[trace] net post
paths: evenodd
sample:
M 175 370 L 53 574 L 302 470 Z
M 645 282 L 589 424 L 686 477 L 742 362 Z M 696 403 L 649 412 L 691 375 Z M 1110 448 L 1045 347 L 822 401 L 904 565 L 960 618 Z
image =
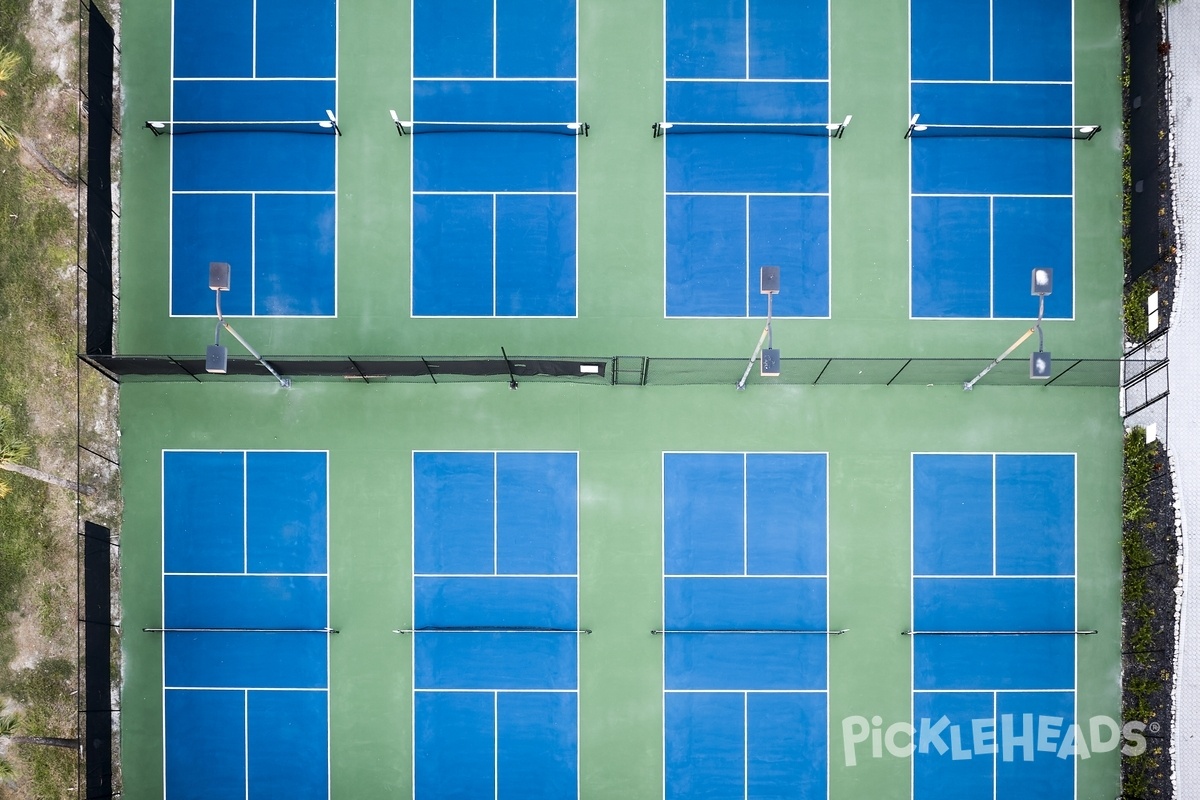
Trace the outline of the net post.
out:
M 318 122 L 319 126 L 327 129 L 332 128 L 337 136 L 341 136 L 342 134 L 335 115 L 332 110 L 326 108 L 325 112 L 327 120 Z
M 853 115 L 847 115 L 841 123 L 829 123 L 826 127 L 830 134 L 830 138 L 841 139 L 845 130 L 851 122 Z
M 406 135 L 405 128 L 405 121 L 400 120 L 397 113 L 393 108 L 389 112 L 391 119 L 395 126 L 399 136 L 403 137 Z M 408 123 L 411 131 L 411 122 Z

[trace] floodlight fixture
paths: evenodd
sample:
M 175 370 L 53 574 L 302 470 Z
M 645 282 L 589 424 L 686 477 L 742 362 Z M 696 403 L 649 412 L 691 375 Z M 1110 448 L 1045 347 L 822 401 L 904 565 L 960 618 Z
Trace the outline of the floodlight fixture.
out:
M 228 364 L 228 352 L 226 347 L 220 344 L 220 332 L 223 327 L 273 376 L 277 379 L 283 388 L 290 388 L 291 384 L 290 378 L 283 377 L 224 319 L 221 309 L 221 292 L 229 290 L 231 268 L 228 262 L 209 262 L 209 288 L 215 292 L 215 304 L 217 319 L 214 343 L 206 348 L 205 371 L 214 374 L 227 374 Z
M 215 291 L 227 291 L 230 287 L 230 276 L 231 268 L 229 264 L 225 262 L 210 262 L 209 269 L 209 288 Z
M 780 289 L 780 269 L 776 266 L 766 266 L 761 268 L 760 273 L 760 293 L 766 295 L 778 294 Z
M 1031 293 L 1039 299 L 1039 307 L 1037 319 L 1033 327 L 1026 331 L 1022 336 L 971 380 L 963 384 L 964 391 L 971 391 L 974 385 L 1036 332 L 1038 336 L 1038 349 L 1030 357 L 1030 378 L 1036 380 L 1047 380 L 1051 378 L 1052 372 L 1051 354 L 1044 349 L 1044 336 L 1041 325 L 1044 314 L 1045 297 L 1051 293 L 1053 286 L 1053 269 L 1038 266 L 1031 271 Z
M 206 372 L 216 374 L 227 374 L 228 351 L 225 346 L 218 344 L 213 344 L 207 346 L 205 368 Z
M 760 364 L 760 376 L 767 377 L 778 377 L 781 373 L 781 363 L 780 350 L 773 348 L 764 348 L 761 353 Z
M 1030 359 L 1030 379 L 1037 380 L 1047 380 L 1051 377 L 1052 371 L 1052 366 L 1051 353 L 1040 350 L 1031 354 Z
M 781 373 L 781 363 L 780 350 L 773 348 L 772 317 L 772 302 L 774 295 L 780 291 L 780 268 L 776 266 L 765 266 L 760 269 L 760 293 L 767 296 L 767 319 L 766 324 L 751 356 L 743 375 L 736 385 L 737 390 L 742 391 L 755 361 L 760 360 L 760 375 L 764 377 L 778 377 Z M 763 347 L 765 341 L 767 348 Z
M 1053 289 L 1053 269 L 1045 267 L 1037 267 L 1032 270 L 1031 283 L 1031 294 L 1035 296 L 1042 297 L 1050 295 Z

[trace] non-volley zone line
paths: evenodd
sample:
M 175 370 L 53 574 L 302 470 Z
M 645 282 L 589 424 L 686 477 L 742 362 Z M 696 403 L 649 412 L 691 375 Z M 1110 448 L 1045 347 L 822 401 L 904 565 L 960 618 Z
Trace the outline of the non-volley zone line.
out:
M 162 636 L 164 781 L 167 800 L 197 800 L 217 794 L 250 798 L 295 797 L 318 800 L 329 797 L 329 640 L 338 630 L 329 626 L 328 559 L 328 455 L 322 451 L 188 451 L 164 451 L 162 464 L 163 550 L 162 626 L 144 629 Z
M 915 0 L 911 9 L 910 116 L 904 135 L 910 142 L 911 239 L 910 315 L 915 318 L 1032 318 L 1038 312 L 1021 279 L 1034 266 L 1050 267 L 1067 282 L 1046 301 L 1045 317 L 1067 319 L 1074 316 L 1074 146 L 1083 146 L 1102 130 L 1099 122 L 1075 120 L 1070 0 L 1053 0 L 1034 9 L 1010 0 L 972 0 L 956 5 L 940 0 Z M 945 195 L 970 195 L 985 202 L 1002 195 L 1017 197 L 1060 196 L 1061 202 L 1006 200 L 996 220 L 978 202 L 926 199 Z
M 505 0 L 452 4 L 432 0 L 415 0 L 412 6 L 412 105 L 407 121 L 391 110 L 392 122 L 403 139 L 412 133 L 412 316 L 417 317 L 574 317 L 577 313 L 577 225 L 578 140 L 587 136 L 589 125 L 579 121 L 577 95 L 577 9 L 575 0 L 548 0 L 535 4 Z M 490 203 L 479 197 L 450 197 L 449 192 L 492 194 Z
M 172 76 L 173 80 L 204 79 L 316 79 L 336 77 L 338 41 L 338 4 L 336 0 L 227 0 L 217 5 L 201 0 L 172 0 Z
M 831 115 L 829 11 L 828 2 L 762 3 L 751 0 L 719 4 L 667 0 L 664 6 L 664 102 L 662 118 L 652 125 L 652 135 L 664 141 L 664 236 L 667 242 L 664 267 L 664 316 L 672 318 L 745 317 L 766 315 L 766 299 L 750 288 L 762 263 L 780 266 L 781 290 L 772 309 L 777 316 L 823 318 L 829 316 L 830 140 L 840 138 L 850 117 L 839 123 Z M 762 200 L 742 214 L 715 195 L 723 193 L 758 196 L 793 193 L 827 195 L 818 199 Z
M 212 298 L 205 281 L 206 262 L 231 263 L 233 278 L 225 313 L 290 317 L 336 316 L 336 261 L 337 101 L 338 5 L 336 0 L 299 0 L 293 4 L 270 0 L 232 0 L 217 7 L 199 0 L 174 0 L 172 19 L 172 73 L 170 114 L 146 124 L 156 134 L 169 133 L 171 168 L 171 250 L 169 308 L 171 316 L 213 316 Z M 233 202 L 219 193 L 256 192 L 329 192 L 328 202 L 292 202 L 276 212 L 261 208 L 259 221 L 248 204 Z M 176 192 L 214 192 L 212 196 L 180 200 Z
M 434 191 L 413 193 L 413 286 L 415 316 L 569 317 L 575 315 L 574 288 L 577 284 L 576 239 L 576 193 L 572 191 L 542 192 L 536 191 L 492 192 Z M 452 263 L 452 282 L 444 268 Z
M 413 453 L 413 625 L 392 631 L 412 641 L 415 796 L 420 800 L 459 797 L 576 797 L 579 789 L 578 744 L 579 639 L 592 631 L 579 625 L 578 564 L 578 453 L 572 452 L 421 451 Z
M 1076 694 L 1073 690 L 1035 691 L 998 691 L 986 690 L 962 692 L 913 692 L 911 721 L 906 732 L 911 741 L 902 751 L 912 758 L 912 798 L 922 800 L 949 796 L 1013 800 L 1032 796 L 1064 800 L 1075 797 L 1076 756 L 1088 753 L 1087 734 L 1077 725 Z M 846 741 L 847 760 L 855 758 L 854 746 L 871 735 L 868 725 L 859 724 Z M 1120 729 L 1109 731 L 1115 749 Z M 888 735 L 890 751 L 898 738 L 894 732 Z
M 230 315 L 299 317 L 336 315 L 337 150 L 336 81 L 214 82 L 195 80 L 175 87 L 171 119 L 146 123 L 152 132 L 168 134 L 171 157 L 171 241 L 170 304 L 173 316 L 213 316 L 213 298 L 206 279 L 207 262 L 231 263 L 232 279 L 223 310 Z
M 689 797 L 689 787 L 701 786 L 731 798 L 788 793 L 823 798 L 828 787 L 828 640 L 847 631 L 829 627 L 827 608 L 827 456 L 823 453 L 668 453 L 663 454 L 663 626 L 650 632 L 663 639 L 664 789 L 667 797 Z
M 1072 82 L 1074 77 L 1073 0 L 1050 0 L 1033 4 L 1018 0 L 913 0 L 909 5 L 910 69 L 913 81 L 1010 82 Z

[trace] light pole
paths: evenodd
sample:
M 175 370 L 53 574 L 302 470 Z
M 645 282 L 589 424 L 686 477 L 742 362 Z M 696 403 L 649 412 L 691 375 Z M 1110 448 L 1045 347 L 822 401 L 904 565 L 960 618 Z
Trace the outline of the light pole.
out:
M 760 367 L 760 375 L 764 377 L 778 377 L 781 373 L 781 358 L 779 349 L 773 348 L 772 320 L 772 297 L 780 292 L 780 268 L 776 266 L 763 266 L 760 271 L 760 293 L 767 296 L 767 322 L 751 356 L 743 375 L 736 385 L 738 391 L 744 390 L 746 381 L 754 363 L 761 354 Z M 763 348 L 764 341 L 768 347 Z
M 976 383 L 1036 332 L 1039 339 L 1038 350 L 1030 355 L 1030 378 L 1034 380 L 1046 380 L 1051 377 L 1052 367 L 1051 354 L 1044 350 L 1044 339 L 1041 324 L 1044 314 L 1045 297 L 1053 291 L 1053 269 L 1038 267 L 1032 270 L 1031 281 L 1031 294 L 1039 298 L 1039 308 L 1037 320 L 1033 326 L 975 377 L 963 385 L 964 391 L 971 391 Z
M 224 328 L 266 369 L 277 379 L 283 388 L 290 388 L 291 384 L 290 378 L 283 377 L 240 335 L 234 329 L 223 317 L 220 302 L 221 292 L 230 289 L 230 264 L 223 262 L 209 262 L 209 286 L 215 293 L 215 300 L 217 319 L 214 344 L 208 346 L 206 352 L 205 371 L 214 374 L 227 374 L 228 349 L 220 343 L 220 329 Z

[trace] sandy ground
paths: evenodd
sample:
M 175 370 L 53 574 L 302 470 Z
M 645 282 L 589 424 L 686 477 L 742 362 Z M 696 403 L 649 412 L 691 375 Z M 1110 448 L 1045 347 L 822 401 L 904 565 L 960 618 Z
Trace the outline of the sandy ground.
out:
M 71 356 L 79 349 L 76 342 L 41 341 L 38 327 L 31 325 L 38 366 L 27 403 L 35 452 L 29 465 L 58 476 L 97 487 L 95 495 L 84 497 L 52 486 L 46 511 L 59 559 L 29 576 L 25 599 L 13 622 L 17 657 L 7 666 L 14 671 L 30 669 L 43 659 L 57 657 L 76 662 L 78 649 L 77 606 L 80 585 L 77 574 L 76 552 L 80 517 L 110 526 L 116 539 L 119 535 L 120 507 L 119 474 L 115 464 L 119 454 L 118 395 L 116 386 Z M 81 148 L 71 126 L 76 116 L 83 114 L 79 66 L 80 7 L 77 0 L 32 0 L 28 25 L 24 33 L 35 50 L 34 72 L 53 78 L 48 89 L 36 98 L 22 135 L 57 168 L 71 177 L 80 175 Z M 58 289 L 58 311 L 78 329 L 77 290 L 85 277 L 76 263 L 75 230 L 71 229 L 56 251 L 64 256 L 44 266 Z M 64 185 L 23 149 L 21 159 L 40 191 L 64 204 L 77 219 L 86 193 L 79 185 Z M 61 735 L 75 736 L 75 696 L 66 696 L 63 703 Z M 114 621 L 119 619 L 118 593 L 114 591 Z M 102 458 L 78 448 L 79 444 L 100 454 Z M 19 788 L 13 797 L 25 797 Z

